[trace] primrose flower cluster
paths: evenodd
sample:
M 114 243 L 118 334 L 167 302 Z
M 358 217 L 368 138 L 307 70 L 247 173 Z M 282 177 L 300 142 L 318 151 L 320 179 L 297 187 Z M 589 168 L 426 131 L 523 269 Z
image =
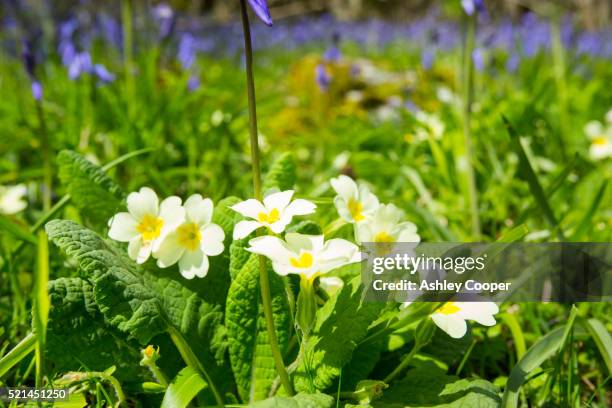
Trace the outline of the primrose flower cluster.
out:
M 179 197 L 173 196 L 166 198 L 160 203 L 156 193 L 148 187 L 143 187 L 137 192 L 130 193 L 127 198 L 128 212 L 120 212 L 109 220 L 109 237 L 120 242 L 128 242 L 128 255 L 140 265 L 153 256 L 161 269 L 178 263 L 180 272 L 186 279 L 206 276 L 209 268 L 208 256 L 215 256 L 223 253 L 225 236 L 222 228 L 212 222 L 213 201 L 198 194 L 190 196 L 183 204 Z
M 300 290 L 297 303 L 296 321 L 306 336 L 313 325 L 317 307 L 314 288 L 318 277 L 318 286 L 332 296 L 342 285 L 342 280 L 336 277 L 323 277 L 329 272 L 342 266 L 361 261 L 361 254 L 357 245 L 345 239 L 337 238 L 326 240 L 324 235 L 309 235 L 285 231 L 295 217 L 313 214 L 317 206 L 309 200 L 294 198 L 294 190 L 267 193 L 263 200 L 248 199 L 229 207 L 245 218 L 234 225 L 233 240 L 246 239 L 256 231 L 264 229 L 266 233 L 249 239 L 246 251 L 267 257 L 271 262 L 273 271 L 282 277 L 292 273 L 300 276 Z M 166 268 L 178 263 L 180 273 L 187 279 L 206 276 L 209 266 L 209 257 L 221 254 L 224 250 L 224 231 L 212 221 L 213 201 L 195 193 L 184 202 L 177 196 L 166 197 L 161 203 L 154 191 L 146 186 L 127 196 L 127 212 L 120 212 L 109 220 L 109 238 L 128 243 L 128 255 L 140 265 L 153 256 L 159 268 Z M 416 225 L 404 219 L 404 212 L 392 204 L 382 204 L 365 184 L 358 184 L 348 176 L 342 175 L 329 181 L 336 194 L 334 204 L 340 218 L 354 226 L 355 239 L 358 243 L 369 242 L 388 244 L 399 242 L 420 243 Z M 463 337 L 467 331 L 467 319 L 488 326 L 496 324 L 494 316 L 500 309 L 493 302 L 450 302 L 444 304 L 431 315 L 433 322 L 452 337 Z

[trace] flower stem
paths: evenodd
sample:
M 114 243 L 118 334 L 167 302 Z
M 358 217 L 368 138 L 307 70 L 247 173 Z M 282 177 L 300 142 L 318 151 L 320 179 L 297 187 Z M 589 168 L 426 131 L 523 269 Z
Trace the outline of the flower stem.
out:
M 406 368 L 420 348 L 420 345 L 416 344 L 407 355 L 403 359 L 399 365 L 384 379 L 384 383 L 389 384 L 393 380 Z
M 463 153 L 459 158 L 459 171 L 463 176 L 464 182 L 467 189 L 467 199 L 471 216 L 472 238 L 479 239 L 481 231 L 480 220 L 478 210 L 477 191 L 474 171 L 473 154 L 473 144 L 471 130 L 471 125 L 472 107 L 474 95 L 474 68 L 472 59 L 472 55 L 474 48 L 476 24 L 476 15 L 468 16 L 467 29 L 464 46 L 462 70 L 463 81 L 463 135 L 464 137 L 462 149 Z
M 261 173 L 259 153 L 257 124 L 256 105 L 253 71 L 253 58 L 250 29 L 246 3 L 246 0 L 240 0 L 245 49 L 246 71 L 250 138 L 253 180 L 254 194 L 256 199 L 261 201 L 263 197 L 262 190 Z M 271 299 L 271 293 L 267 267 L 264 257 L 260 255 L 259 260 L 260 282 L 261 294 L 269 341 L 276 369 L 286 393 L 291 396 L 295 394 L 279 348 L 277 336 L 275 330 Z
M 186 341 L 181 332 L 171 325 L 168 326 L 168 333 L 185 362 L 205 379 L 209 386 L 219 407 L 223 407 L 224 405 L 223 397 L 202 364 Z

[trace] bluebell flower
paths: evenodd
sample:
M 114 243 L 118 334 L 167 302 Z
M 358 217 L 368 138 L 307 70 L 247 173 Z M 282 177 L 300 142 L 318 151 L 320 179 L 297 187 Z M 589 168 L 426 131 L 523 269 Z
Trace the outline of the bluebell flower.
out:
M 179 61 L 184 69 L 188 69 L 194 64 L 196 57 L 196 42 L 194 36 L 188 33 L 186 33 L 181 36 L 178 47 L 178 53 L 177 57 Z
M 323 59 L 328 62 L 338 62 L 341 58 L 341 53 L 339 49 L 336 45 L 332 45 L 332 46 L 328 48 L 325 52 L 323 56 Z
M 520 57 L 518 53 L 516 52 L 512 52 L 506 62 L 506 70 L 510 72 L 516 72 L 519 66 L 520 61 Z
M 433 66 L 435 55 L 434 51 L 430 48 L 428 47 L 424 49 L 423 48 L 421 55 L 421 64 L 424 69 L 429 70 Z
M 153 8 L 153 16 L 154 20 L 158 23 L 159 29 L 159 37 L 163 40 L 167 38 L 171 35 L 174 28 L 175 23 L 174 12 L 170 6 L 166 3 L 160 3 Z
M 69 78 L 73 80 L 77 79 L 85 73 L 90 73 L 93 67 L 90 54 L 84 50 L 84 52 L 77 53 L 69 64 L 68 69 Z
M 475 68 L 479 71 L 483 71 L 485 65 L 484 56 L 483 52 L 481 48 L 475 48 L 472 52 L 472 60 Z
M 95 76 L 101 81 L 106 83 L 114 81 L 115 77 L 115 75 L 108 71 L 104 65 L 99 64 L 95 64 L 93 67 L 92 71 Z
M 322 91 L 326 91 L 328 89 L 332 79 L 325 67 L 324 64 L 318 64 L 315 69 L 315 78 L 317 83 L 319 87 Z
M 36 101 L 38 101 L 42 100 L 43 94 L 43 89 L 41 84 L 38 80 L 34 80 L 31 84 L 31 89 L 33 97 Z
M 267 5 L 266 0 L 247 0 L 250 6 L 256 15 L 268 26 L 272 26 L 273 22 Z
M 480 14 L 485 12 L 486 10 L 484 4 L 484 0 L 461 0 L 461 5 L 467 15 L 471 16 L 475 13 L 476 13 Z
M 187 86 L 189 91 L 192 92 L 199 88 L 200 86 L 200 80 L 198 75 L 194 73 L 192 73 L 189 78 L 188 81 Z

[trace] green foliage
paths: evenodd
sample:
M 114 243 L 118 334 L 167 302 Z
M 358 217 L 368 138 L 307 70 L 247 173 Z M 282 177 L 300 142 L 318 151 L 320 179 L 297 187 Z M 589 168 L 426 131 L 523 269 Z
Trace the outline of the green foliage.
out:
M 206 382 L 202 379 L 200 375 L 194 371 L 191 367 L 186 367 L 175 377 L 169 385 L 164 395 L 161 407 L 164 408 L 184 408 L 188 406 L 192 400 L 196 397 L 199 392 L 207 386 Z
M 455 376 L 449 375 L 432 362 L 428 361 L 419 365 L 407 373 L 406 377 L 393 385 L 389 390 L 385 391 L 383 397 L 372 404 L 376 408 L 405 408 L 426 406 L 430 407 L 449 408 L 471 407 L 488 408 L 498 408 L 500 403 L 499 390 L 489 382 L 479 379 L 459 379 Z
M 332 408 L 335 402 L 334 398 L 325 394 L 311 394 L 299 393 L 292 398 L 284 397 L 274 397 L 249 405 L 253 408 Z
M 318 311 L 316 326 L 306 345 L 305 355 L 298 368 L 295 377 L 296 390 L 310 392 L 317 390 L 326 390 L 340 374 L 343 366 L 349 362 L 358 343 L 365 338 L 370 324 L 374 322 L 385 305 L 379 302 L 361 302 L 360 276 L 356 276 L 344 285 L 339 295 L 331 299 Z
M 80 278 L 61 278 L 50 282 L 49 287 L 51 306 L 47 331 L 47 355 L 53 366 L 55 372 L 71 371 L 81 366 L 88 371 L 102 371 L 114 364 L 117 368 L 115 375 L 119 380 L 135 381 L 145 376 L 145 372 L 137 364 L 141 357 L 139 344 L 132 339 L 128 339 L 118 330 L 107 325 L 94 299 L 93 286 L 88 282 Z M 79 332 L 79 337 L 73 334 Z
M 292 189 L 296 181 L 296 165 L 293 156 L 290 152 L 285 152 L 276 159 L 270 168 L 264 179 L 263 188 L 264 193 L 270 189 L 276 188 L 281 191 Z
M 124 196 L 122 189 L 101 169 L 76 152 L 68 150 L 62 150 L 57 157 L 57 162 L 59 169 L 59 177 L 67 192 L 71 197 L 74 204 L 88 217 L 94 222 L 104 225 L 118 209 Z
M 273 382 L 277 375 L 271 350 L 269 344 L 262 304 L 260 299 L 259 270 L 259 256 L 252 254 L 233 281 L 228 295 L 225 322 L 228 331 L 229 353 L 231 363 L 239 394 L 244 402 L 252 402 L 266 398 Z M 280 348 L 283 352 L 287 348 L 291 327 L 291 316 L 284 285 L 282 278 L 271 271 L 269 274 L 275 327 Z

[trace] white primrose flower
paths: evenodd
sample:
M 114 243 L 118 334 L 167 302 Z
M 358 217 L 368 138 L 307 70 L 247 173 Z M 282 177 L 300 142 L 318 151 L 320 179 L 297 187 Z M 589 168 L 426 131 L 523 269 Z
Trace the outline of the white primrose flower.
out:
M 121 212 L 112 217 L 109 221 L 109 237 L 119 242 L 129 242 L 128 249 L 128 255 L 139 264 L 144 263 L 149 257 L 152 251 L 156 249 L 163 237 L 169 232 L 175 229 L 184 220 L 185 212 L 179 197 L 173 196 L 164 199 L 160 204 L 157 196 L 153 190 L 147 187 L 142 187 L 139 191 L 130 193 L 127 198 L 128 212 Z
M 237 223 L 234 228 L 233 235 L 234 240 L 244 238 L 258 228 L 262 227 L 266 227 L 276 234 L 282 233 L 290 222 L 294 216 L 313 214 L 316 208 L 316 205 L 307 200 L 301 199 L 291 200 L 294 193 L 293 189 L 285 191 L 273 193 L 268 195 L 263 199 L 263 203 L 255 199 L 251 199 L 232 205 L 231 209 L 253 220 L 244 220 Z
M 612 156 L 612 122 L 608 122 L 608 126 L 604 126 L 600 121 L 589 121 L 584 128 L 584 132 L 590 140 L 591 144 L 589 150 L 589 157 L 595 161 L 605 159 Z M 608 120 L 608 115 L 610 112 L 606 115 L 606 120 Z
M 350 223 L 358 223 L 364 221 L 374 213 L 379 206 L 379 200 L 374 194 L 370 192 L 367 186 L 363 185 L 358 186 L 350 177 L 341 174 L 339 177 L 330 179 L 330 183 L 337 195 L 334 199 L 334 203 L 341 218 Z
M 413 243 L 420 242 L 420 236 L 418 235 L 416 225 L 410 222 L 400 222 L 404 216 L 404 212 L 393 204 L 383 205 L 379 206 L 372 216 L 363 222 L 357 225 L 357 237 L 360 242 L 387 243 L 402 242 L 408 242 Z
M 436 325 L 450 336 L 454 338 L 461 338 L 467 333 L 467 325 L 466 320 L 473 320 L 485 326 L 492 326 L 496 324 L 495 316 L 499 311 L 499 307 L 494 302 L 455 302 L 451 301 L 444 304 L 430 316 Z
M 420 123 L 420 128 L 416 130 L 416 135 L 418 140 L 421 141 L 427 140 L 431 136 L 433 139 L 437 140 L 441 139 L 443 135 L 445 130 L 445 126 L 444 124 L 437 115 L 428 113 L 423 111 L 418 111 L 415 115 L 416 120 Z
M 247 250 L 254 253 L 266 256 L 271 260 L 274 271 L 280 275 L 297 274 L 306 281 L 313 282 L 316 277 L 344 265 L 360 261 L 360 255 L 358 247 L 354 244 L 344 239 L 331 239 L 325 243 L 323 235 L 305 235 L 297 233 L 286 233 L 285 241 L 273 236 L 264 236 L 255 238 L 249 241 L 250 246 Z
M 27 188 L 23 183 L 18 185 L 10 186 L 0 186 L 0 213 L 11 215 L 24 210 L 28 206 L 25 197 L 27 193 Z
M 223 253 L 225 234 L 221 227 L 211 222 L 213 213 L 213 203 L 209 198 L 203 199 L 201 195 L 195 194 L 188 198 L 184 204 L 185 214 L 185 219 L 177 228 L 166 235 L 152 255 L 157 259 L 157 265 L 162 268 L 166 268 L 178 262 L 180 273 L 185 279 L 192 279 L 196 276 L 202 278 L 206 276 L 209 268 L 208 256 L 215 256 Z

